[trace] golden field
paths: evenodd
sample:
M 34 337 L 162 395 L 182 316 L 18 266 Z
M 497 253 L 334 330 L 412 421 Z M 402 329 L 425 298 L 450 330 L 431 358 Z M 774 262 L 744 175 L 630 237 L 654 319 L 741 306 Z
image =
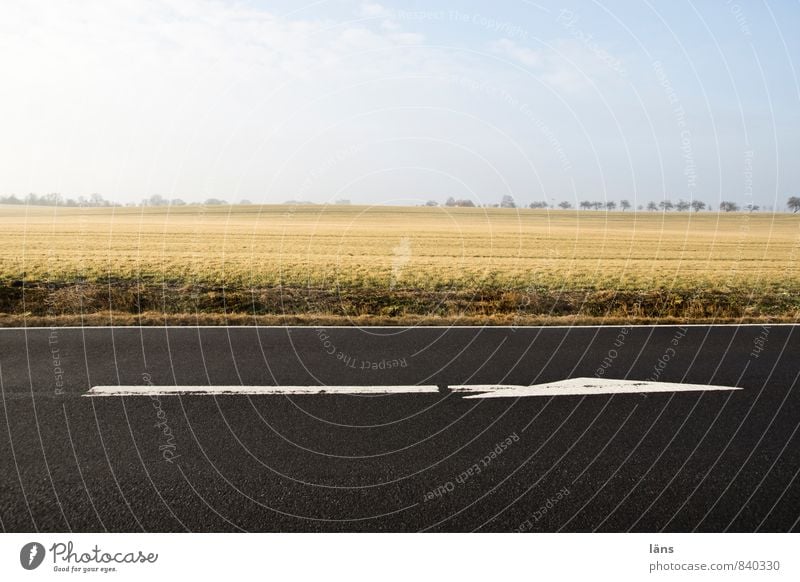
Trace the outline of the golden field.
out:
M 205 323 L 219 316 L 285 318 L 301 321 L 346 319 L 369 322 L 462 321 L 473 323 L 543 322 L 558 318 L 628 320 L 796 319 L 800 305 L 800 217 L 788 214 L 617 212 L 446 208 L 277 205 L 273 206 L 200 206 L 141 208 L 71 208 L 0 206 L 0 282 L 0 309 L 8 321 L 18 317 L 65 319 L 79 315 L 134 314 L 158 321 L 158 313 L 173 318 L 200 316 Z

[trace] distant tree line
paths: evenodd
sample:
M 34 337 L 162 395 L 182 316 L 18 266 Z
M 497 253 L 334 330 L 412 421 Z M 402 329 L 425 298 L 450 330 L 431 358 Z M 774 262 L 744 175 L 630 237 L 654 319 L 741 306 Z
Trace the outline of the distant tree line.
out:
M 41 195 L 30 193 L 23 197 L 15 195 L 0 196 L 0 204 L 34 205 L 41 206 L 90 207 L 152 206 L 186 206 L 186 202 L 179 198 L 168 199 L 156 193 L 138 203 L 131 203 L 123 204 L 106 200 L 99 194 L 92 194 L 88 197 L 82 196 L 75 198 L 68 198 L 56 193 Z M 201 203 L 189 203 L 187 204 L 220 205 L 229 205 L 227 200 L 215 198 L 209 198 Z M 242 200 L 237 203 L 245 206 L 253 203 L 248 200 Z M 347 201 L 336 201 L 337 204 L 350 202 Z
M 13 195 L 0 196 L 0 204 L 78 207 L 118 207 L 124 204 L 106 200 L 98 193 L 74 198 L 68 198 L 56 193 L 40 195 L 31 193 L 21 197 Z M 658 202 L 650 201 L 643 205 L 636 206 L 638 210 L 669 212 L 674 211 L 678 212 L 712 210 L 711 206 L 700 200 L 688 201 L 681 199 L 674 203 L 670 200 L 665 199 Z M 226 199 L 210 198 L 201 203 L 188 203 L 179 198 L 167 198 L 159 194 L 154 194 L 138 203 L 128 203 L 123 206 L 143 206 L 148 207 L 198 205 L 231 205 Z M 633 206 L 628 199 L 618 201 L 596 201 L 584 200 L 578 203 L 579 210 L 629 211 Z M 527 207 L 533 209 L 559 208 L 566 210 L 574 208 L 571 202 L 565 201 L 550 205 L 545 201 L 533 201 Z M 504 194 L 499 203 L 483 204 L 483 208 L 519 208 L 513 196 Z M 449 196 L 443 205 L 449 207 L 476 207 L 481 206 L 469 199 L 457 199 Z M 718 208 L 720 212 L 736 212 L 742 210 L 737 203 L 730 201 L 720 201 Z M 787 201 L 787 209 L 793 213 L 800 213 L 800 196 L 790 196 Z M 745 211 L 753 212 L 761 210 L 759 205 L 750 203 L 743 206 Z M 311 205 L 316 203 L 308 201 L 288 200 L 284 204 Z M 338 205 L 349 205 L 352 201 L 345 199 L 339 199 L 332 203 Z M 440 206 L 437 200 L 429 200 L 424 204 L 429 207 Z M 243 199 L 234 204 L 247 205 L 252 204 L 251 200 Z
M 30 193 L 20 199 L 17 195 L 0 196 L 0 204 L 36 205 L 43 206 L 93 207 L 102 207 L 119 206 L 119 205 L 106 200 L 99 194 L 92 194 L 88 197 L 80 196 L 76 199 L 66 198 L 59 194 L 53 193 L 42 195 L 38 195 L 34 193 Z
M 669 212 L 673 211 L 680 212 L 692 211 L 697 212 L 704 210 L 712 211 L 713 207 L 700 200 L 693 200 L 689 201 L 681 199 L 676 202 L 667 199 L 657 202 L 651 201 L 644 205 L 638 205 L 637 210 Z M 578 203 L 578 208 L 582 210 L 607 211 L 614 211 L 618 209 L 624 212 L 633 208 L 632 203 L 626 199 L 618 201 L 596 201 L 584 200 Z M 755 212 L 761 210 L 761 206 L 751 203 L 747 204 L 742 208 L 734 201 L 720 201 L 718 208 L 720 212 L 736 212 L 743 210 L 750 212 Z M 544 201 L 535 201 L 528 204 L 527 208 L 535 209 L 558 208 L 565 210 L 572 209 L 574 204 L 565 200 L 554 204 L 550 204 Z M 519 208 L 512 196 L 504 195 L 499 203 L 489 203 L 481 206 L 485 208 Z M 480 207 L 471 200 L 456 199 L 450 196 L 444 205 L 450 207 Z M 800 197 L 793 196 L 788 198 L 787 207 L 793 213 L 800 212 Z M 430 199 L 424 206 L 439 206 L 438 202 Z
M 167 198 L 159 194 L 155 194 L 137 203 L 132 202 L 123 204 L 106 200 L 99 194 L 93 194 L 88 197 L 82 196 L 75 198 L 67 198 L 59 194 L 38 195 L 32 193 L 20 198 L 16 195 L 0 196 L 0 204 L 36 205 L 41 206 L 90 207 L 114 207 L 131 206 L 154 207 L 197 205 L 249 205 L 253 204 L 249 199 L 243 199 L 235 203 L 231 203 L 224 199 L 216 198 L 209 198 L 202 202 L 186 202 L 179 198 Z M 298 200 L 287 200 L 283 204 L 306 205 L 314 205 L 314 202 Z M 336 205 L 351 205 L 350 199 L 338 199 L 332 203 Z
M 453 197 L 449 197 L 445 202 L 445 206 L 450 207 L 476 207 L 475 203 L 471 200 L 466 199 L 454 199 Z
M 143 206 L 157 207 L 162 206 L 184 206 L 188 204 L 185 201 L 179 198 L 168 199 L 159 194 L 153 194 L 148 198 L 141 201 L 138 205 Z M 224 199 L 212 198 L 208 198 L 201 204 L 206 205 L 227 205 L 230 203 Z M 239 204 L 250 204 L 250 201 L 246 200 L 242 200 Z

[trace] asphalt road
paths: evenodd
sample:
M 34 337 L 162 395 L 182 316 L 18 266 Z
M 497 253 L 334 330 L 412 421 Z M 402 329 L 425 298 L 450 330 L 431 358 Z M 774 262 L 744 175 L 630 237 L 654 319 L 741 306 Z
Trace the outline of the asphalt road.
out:
M 695 327 L 455 328 L 77 328 L 0 330 L 0 378 L 3 398 L 0 419 L 0 527 L 6 531 L 650 531 L 800 531 L 800 388 L 800 329 L 793 326 L 699 326 Z M 456 394 L 250 396 L 81 397 L 91 386 L 107 384 L 389 385 L 394 384 L 534 384 L 581 376 L 594 376 L 742 386 L 742 391 L 515 399 L 467 400 Z

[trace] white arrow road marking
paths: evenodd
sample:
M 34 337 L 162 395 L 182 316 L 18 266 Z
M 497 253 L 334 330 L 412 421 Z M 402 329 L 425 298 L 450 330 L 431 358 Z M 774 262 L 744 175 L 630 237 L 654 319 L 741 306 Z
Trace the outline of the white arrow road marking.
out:
M 544 396 L 564 396 L 610 394 L 630 394 L 668 392 L 706 391 L 733 390 L 742 390 L 740 387 L 628 380 L 588 378 L 575 378 L 551 383 L 529 386 L 507 385 L 472 385 L 451 387 L 453 391 L 478 392 L 463 398 L 510 398 Z
M 311 394 L 398 394 L 437 393 L 439 388 L 435 385 L 381 386 L 239 386 L 185 385 L 181 386 L 165 385 L 138 385 L 120 386 L 112 385 L 110 386 L 95 386 L 82 396 L 92 397 L 101 396 L 149 396 L 188 395 L 269 395 L 294 394 L 298 395 Z
M 511 398 L 541 396 L 560 396 L 699 391 L 742 390 L 738 387 L 692 384 L 588 378 L 575 378 L 556 382 L 531 386 L 490 384 L 486 385 L 460 385 L 448 387 L 452 392 L 469 393 L 463 398 Z M 83 396 L 158 396 L 181 395 L 300 395 L 329 394 L 350 395 L 371 394 L 413 394 L 438 392 L 437 385 L 367 386 L 217 386 L 202 385 L 164 386 L 146 385 L 112 386 L 94 386 Z

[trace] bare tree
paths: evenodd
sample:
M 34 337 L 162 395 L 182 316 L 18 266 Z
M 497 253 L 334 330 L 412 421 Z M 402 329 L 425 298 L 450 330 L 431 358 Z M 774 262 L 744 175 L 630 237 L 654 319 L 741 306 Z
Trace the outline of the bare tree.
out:
M 622 210 L 623 211 L 627 210 L 631 208 L 631 203 L 626 199 L 620 201 L 620 206 Z
M 650 201 L 647 205 L 647 210 L 650 211 L 654 211 L 658 210 L 658 206 L 654 201 Z
M 788 199 L 787 204 L 788 208 L 794 213 L 800 212 L 800 197 L 796 196 L 792 196 Z
M 500 205 L 501 208 L 516 208 L 516 204 L 514 200 L 513 196 L 507 194 L 503 196 Z
M 676 210 L 680 212 L 689 210 L 691 206 L 690 203 L 682 199 L 680 199 L 676 204 L 675 206 Z
M 89 204 L 96 207 L 105 206 L 109 206 L 109 203 L 98 193 L 94 193 L 90 195 L 90 200 Z
M 609 201 L 605 203 L 605 207 L 607 211 L 612 211 L 616 209 L 617 205 L 615 201 Z

